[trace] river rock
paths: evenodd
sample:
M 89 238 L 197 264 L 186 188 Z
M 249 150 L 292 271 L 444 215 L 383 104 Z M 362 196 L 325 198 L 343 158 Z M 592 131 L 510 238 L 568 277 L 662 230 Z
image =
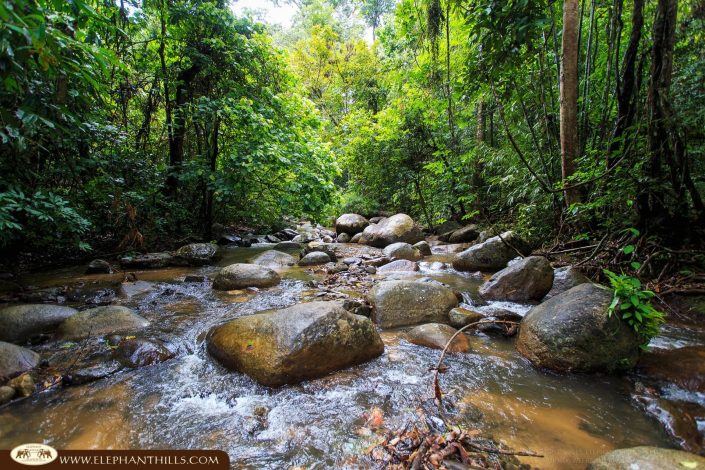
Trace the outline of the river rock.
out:
M 4 386 L 0 386 L 0 406 L 12 400 L 16 393 L 14 388 L 13 388 L 9 386 L 5 385 Z
M 452 244 L 461 243 L 467 243 L 475 241 L 479 237 L 479 232 L 477 226 L 473 224 L 471 224 L 456 230 L 449 236 L 447 241 Z
M 411 217 L 405 214 L 397 214 L 381 221 L 377 224 L 371 225 L 364 229 L 360 242 L 374 247 L 383 248 L 394 243 L 403 242 L 413 244 L 423 240 L 423 234 L 420 227 L 416 225 Z
M 384 255 L 390 258 L 395 259 L 400 259 L 412 261 L 419 261 L 422 257 L 421 253 L 411 245 L 408 243 L 400 242 L 398 243 L 394 243 L 385 247 L 383 251 Z
M 548 293 L 553 283 L 553 269 L 545 257 L 535 256 L 530 256 L 510 265 L 495 274 L 480 287 L 479 293 L 482 298 L 486 299 L 501 300 L 519 302 L 539 301 Z
M 447 322 L 449 310 L 458 306 L 458 300 L 453 290 L 435 283 L 397 280 L 382 282 L 376 285 L 369 294 L 369 300 L 374 309 L 374 319 L 381 327 L 386 328 L 434 322 Z
M 123 365 L 127 367 L 134 368 L 157 364 L 172 358 L 176 355 L 161 342 L 137 338 L 131 339 L 124 339 L 120 341 L 113 353 L 115 358 Z
M 280 283 L 281 278 L 274 270 L 267 267 L 256 264 L 252 264 L 236 263 L 223 268 L 219 272 L 215 277 L 213 283 L 213 288 L 217 290 L 228 290 L 241 289 L 249 287 L 256 287 L 261 288 L 274 286 Z
M 304 248 L 304 244 L 296 242 L 289 241 L 285 241 L 283 242 L 278 243 L 272 248 L 275 250 L 281 251 L 282 250 L 300 250 Z
M 284 269 L 296 265 L 297 259 L 290 254 L 275 250 L 267 250 L 254 257 L 251 261 L 251 264 L 258 265 L 273 269 Z
M 7 307 L 0 309 L 0 340 L 11 342 L 24 342 L 33 336 L 44 333 L 48 333 L 54 330 L 66 319 L 78 313 L 78 310 L 64 306 L 44 304 L 30 304 Z
M 414 248 L 423 256 L 430 256 L 432 255 L 432 251 L 430 245 L 424 240 L 421 241 L 413 245 L 413 249 Z
M 151 269 L 162 268 L 171 265 L 174 260 L 173 256 L 169 253 L 165 252 L 153 253 L 140 254 L 132 256 L 126 256 L 120 259 L 120 263 L 123 268 L 136 269 Z
M 307 254 L 297 263 L 301 266 L 308 266 L 325 264 L 331 262 L 330 256 L 327 253 L 319 251 L 315 251 Z
M 516 251 L 505 243 L 506 242 L 510 244 L 518 250 L 521 254 L 526 255 L 530 254 L 530 249 L 526 243 L 514 232 L 508 231 L 499 236 L 493 237 L 482 243 L 473 246 L 455 255 L 453 262 L 453 266 L 456 270 L 463 271 L 496 271 L 505 268 L 507 263 L 518 255 Z
M 452 309 L 449 313 L 449 324 L 456 328 L 461 328 L 471 323 L 475 323 L 483 319 L 484 315 L 480 313 L 460 307 L 457 307 Z
M 640 338 L 631 328 L 616 315 L 608 316 L 607 311 L 613 296 L 611 291 L 593 284 L 581 284 L 531 309 L 522 321 L 516 346 L 519 352 L 526 357 L 536 366 L 561 371 L 580 372 L 611 371 L 628 368 L 634 365 L 639 355 Z
M 34 381 L 29 373 L 25 373 L 11 380 L 7 384 L 8 386 L 13 388 L 19 397 L 26 397 L 30 396 L 34 393 L 35 389 L 35 385 Z
M 591 282 L 590 280 L 575 267 L 571 266 L 567 266 L 554 269 L 553 283 L 551 288 L 544 298 L 546 300 L 570 289 L 578 285 Z
M 484 323 L 477 326 L 476 330 L 485 334 L 493 336 L 511 337 L 516 335 L 518 331 L 518 326 L 523 318 L 520 314 L 501 308 L 487 308 L 489 309 L 483 310 L 484 318 L 483 320 L 496 320 L 506 322 L 515 322 L 513 323 Z
M 86 338 L 92 336 L 100 336 L 112 334 L 119 334 L 130 333 L 140 331 L 149 325 L 149 321 L 138 315 L 132 310 L 123 306 L 103 306 L 82 311 L 72 316 L 60 324 L 58 331 L 59 335 L 64 339 L 75 340 Z
M 336 241 L 339 243 L 348 243 L 350 242 L 352 237 L 349 234 L 345 233 L 341 233 L 336 237 Z
M 359 214 L 342 214 L 336 221 L 335 226 L 336 231 L 339 235 L 344 233 L 352 236 L 363 231 L 369 224 L 368 220 Z
M 29 370 L 35 367 L 39 364 L 40 358 L 39 354 L 26 348 L 21 347 L 7 342 L 0 341 L 0 377 L 10 377 L 22 372 Z
M 216 260 L 218 256 L 218 250 L 216 245 L 209 243 L 193 243 L 181 247 L 176 251 L 175 256 L 187 264 L 194 266 L 200 266 L 210 264 Z
M 435 349 L 443 349 L 451 338 L 457 331 L 455 328 L 444 324 L 434 323 L 430 323 L 415 327 L 406 334 L 406 339 L 411 343 Z M 470 344 L 467 335 L 460 333 L 453 341 L 448 348 L 448 352 L 468 352 L 470 349 Z
M 596 459 L 588 465 L 587 470 L 671 470 L 700 469 L 705 468 L 705 458 L 698 455 L 678 450 L 646 446 L 640 446 L 631 448 L 619 449 L 609 452 Z
M 420 270 L 417 262 L 401 259 L 387 263 L 376 269 L 376 272 L 382 273 L 397 272 L 414 272 Z
M 671 350 L 656 350 L 647 352 L 640 357 L 636 370 L 640 374 L 664 382 L 672 383 L 685 390 L 705 393 L 705 346 L 690 346 Z
M 109 262 L 101 259 L 95 259 L 90 262 L 84 274 L 109 274 L 113 273 L 113 268 Z
M 350 243 L 358 244 L 361 242 L 362 238 L 362 231 L 361 233 L 356 234 L 350 238 Z
M 371 360 L 384 352 L 384 345 L 372 322 L 368 319 L 345 310 L 340 302 L 313 302 L 296 305 L 285 309 L 268 311 L 238 318 L 212 329 L 207 338 L 207 344 L 209 353 L 228 368 L 245 373 L 261 384 L 269 386 L 281 386 L 323 376 L 329 373 Z

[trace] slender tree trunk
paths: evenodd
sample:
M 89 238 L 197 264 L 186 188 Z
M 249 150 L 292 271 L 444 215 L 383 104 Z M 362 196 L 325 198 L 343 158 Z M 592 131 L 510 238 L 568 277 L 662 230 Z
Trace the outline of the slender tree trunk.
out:
M 563 17 L 562 57 L 560 81 L 560 130 L 562 174 L 564 186 L 568 187 L 573 184 L 568 180 L 576 172 L 576 162 L 579 144 L 577 112 L 578 108 L 578 83 L 577 79 L 578 59 L 579 0 L 565 0 Z M 578 188 L 569 188 L 564 191 L 565 202 L 567 206 L 580 202 L 580 193 Z
M 209 162 L 211 174 L 215 174 L 217 166 L 217 162 L 219 151 L 219 137 L 220 119 L 216 114 L 214 118 L 213 127 L 209 151 Z M 206 239 L 211 239 L 212 235 L 213 216 L 214 196 L 214 191 L 206 185 L 206 210 L 205 231 Z

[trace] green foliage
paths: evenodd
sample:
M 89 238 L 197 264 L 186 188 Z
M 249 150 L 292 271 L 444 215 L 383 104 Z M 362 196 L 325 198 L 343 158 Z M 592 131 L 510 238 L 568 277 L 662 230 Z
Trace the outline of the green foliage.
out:
M 616 315 L 631 326 L 642 340 L 642 348 L 646 348 L 650 340 L 658 334 L 661 326 L 665 321 L 664 314 L 654 308 L 651 302 L 655 295 L 652 291 L 642 290 L 642 283 L 636 278 L 622 274 L 618 275 L 605 269 L 604 273 L 609 280 L 613 290 L 614 298 L 608 309 L 608 315 Z

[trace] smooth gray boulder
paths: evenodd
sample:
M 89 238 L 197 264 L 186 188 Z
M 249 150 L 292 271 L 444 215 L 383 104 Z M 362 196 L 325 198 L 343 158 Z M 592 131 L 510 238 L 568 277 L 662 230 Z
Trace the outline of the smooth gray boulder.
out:
M 374 287 L 368 296 L 370 303 L 374 309 L 374 321 L 384 328 L 389 328 L 424 323 L 441 322 L 448 322 L 448 312 L 458 305 L 458 299 L 452 290 L 437 283 L 398 280 L 381 282 Z
M 352 237 L 349 234 L 345 233 L 340 233 L 336 238 L 336 242 L 339 243 L 350 243 Z
M 405 214 L 397 214 L 383 220 L 376 224 L 370 225 L 363 231 L 360 240 L 361 243 L 380 248 L 383 248 L 394 243 L 403 242 L 413 244 L 423 240 L 423 234 L 420 227 L 416 225 L 411 217 Z
M 500 300 L 518 302 L 540 301 L 548 292 L 553 284 L 553 269 L 546 257 L 530 256 L 516 262 L 496 273 L 480 287 L 479 293 L 482 298 L 488 300 Z
M 446 324 L 434 323 L 430 323 L 413 327 L 404 337 L 411 343 L 434 349 L 443 349 L 457 331 L 456 329 Z M 448 347 L 447 352 L 468 352 L 470 349 L 470 343 L 466 335 L 462 333 L 455 337 Z
M 237 318 L 211 330 L 207 339 L 208 352 L 227 368 L 245 373 L 261 384 L 273 387 L 294 383 L 323 376 L 335 371 L 366 362 L 382 354 L 385 347 L 373 323 L 367 318 L 353 314 L 344 309 L 342 302 L 310 302 L 278 310 L 273 310 Z
M 423 257 L 420 252 L 409 243 L 401 242 L 397 242 L 399 243 L 394 243 L 384 248 L 383 253 L 386 256 L 393 259 L 400 259 L 412 261 L 418 261 Z
M 26 348 L 9 343 L 0 341 L 0 377 L 9 378 L 16 375 L 36 367 L 40 361 L 40 355 Z
M 369 225 L 369 221 L 364 217 L 358 214 L 343 214 L 336 220 L 335 227 L 337 234 L 342 234 L 344 233 L 352 236 L 362 232 Z
M 616 315 L 607 316 L 607 311 L 613 297 L 611 290 L 593 284 L 581 284 L 531 309 L 522 320 L 516 345 L 518 351 L 532 362 L 535 366 L 559 371 L 574 372 L 609 372 L 631 368 L 636 362 L 639 356 L 641 340 L 631 327 Z
M 213 263 L 218 257 L 218 246 L 210 243 L 193 243 L 181 247 L 175 252 L 175 256 L 179 261 L 192 266 L 200 266 Z
M 214 278 L 213 283 L 213 288 L 217 290 L 227 290 L 242 289 L 250 287 L 262 288 L 276 286 L 281 280 L 280 276 L 274 270 L 267 267 L 256 264 L 237 263 L 222 268 Z
M 430 256 L 432 255 L 432 251 L 430 245 L 424 240 L 413 245 L 414 248 L 418 250 L 421 255 L 426 256 Z
M 252 264 L 263 266 L 272 269 L 284 269 L 296 265 L 298 259 L 287 253 L 275 250 L 267 250 L 252 258 L 250 262 Z
M 453 262 L 453 266 L 456 270 L 463 271 L 496 271 L 505 268 L 508 262 L 521 254 L 525 256 L 529 255 L 531 251 L 527 243 L 520 238 L 515 232 L 509 231 L 497 236 L 493 237 L 482 243 L 473 246 L 455 255 Z
M 314 251 L 305 255 L 298 263 L 301 266 L 308 266 L 325 264 L 331 262 L 331 258 L 327 253 L 320 251 Z
M 78 310 L 68 307 L 56 305 L 44 304 L 28 304 L 7 307 L 0 309 L 0 341 L 23 343 L 33 336 L 44 333 L 49 333 L 53 331 L 66 319 L 78 313 Z
M 479 237 L 479 232 L 478 228 L 475 224 L 471 224 L 458 229 L 453 232 L 448 238 L 448 242 L 452 244 L 461 243 L 467 243 L 475 241 Z
M 579 269 L 573 266 L 567 266 L 554 269 L 553 283 L 551 288 L 544 298 L 545 301 L 576 286 L 585 283 L 591 283 L 590 279 L 580 272 Z
M 110 305 L 90 309 L 82 311 L 74 315 L 62 322 L 58 329 L 58 334 L 61 338 L 69 340 L 76 340 L 90 337 L 107 335 L 112 334 L 122 334 L 138 332 L 149 326 L 150 322 L 127 307 Z
M 588 465 L 587 470 L 680 470 L 695 469 L 700 470 L 705 468 L 705 458 L 695 454 L 679 450 L 645 446 L 640 446 L 631 448 L 619 449 L 607 453 L 596 459 Z
M 419 270 L 418 263 L 412 261 L 400 259 L 385 264 L 377 268 L 376 272 L 380 273 L 399 272 L 414 272 Z

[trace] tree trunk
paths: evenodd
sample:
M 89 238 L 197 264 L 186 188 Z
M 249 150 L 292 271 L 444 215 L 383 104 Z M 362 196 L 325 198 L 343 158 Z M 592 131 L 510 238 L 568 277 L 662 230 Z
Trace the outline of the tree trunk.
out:
M 577 112 L 578 86 L 577 74 L 578 64 L 578 40 L 579 6 L 578 0 L 565 0 L 563 16 L 562 57 L 560 80 L 560 129 L 561 151 L 563 185 L 569 188 L 564 191 L 565 202 L 567 206 L 580 202 L 580 193 L 578 188 L 570 188 L 574 184 L 568 180 L 575 173 L 577 154 L 579 147 Z

